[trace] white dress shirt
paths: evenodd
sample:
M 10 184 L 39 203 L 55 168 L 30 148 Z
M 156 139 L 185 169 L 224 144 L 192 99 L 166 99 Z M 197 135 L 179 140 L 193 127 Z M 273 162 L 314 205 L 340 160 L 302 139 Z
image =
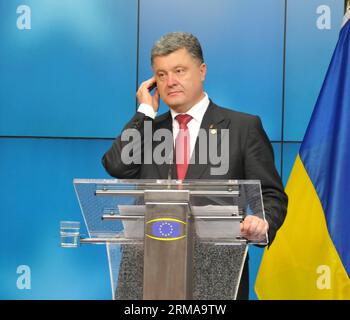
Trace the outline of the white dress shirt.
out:
M 202 120 L 210 102 L 207 94 L 205 92 L 205 96 L 199 102 L 190 109 L 185 113 L 192 116 L 192 118 L 187 125 L 189 130 L 190 138 L 190 154 L 192 155 L 200 128 Z M 140 104 L 138 111 L 153 119 L 156 117 L 156 113 L 151 105 L 145 104 Z M 170 109 L 171 114 L 172 118 L 172 128 L 173 132 L 174 144 L 175 146 L 175 142 L 179 129 L 179 123 L 175 118 L 179 113 L 175 112 L 174 110 Z

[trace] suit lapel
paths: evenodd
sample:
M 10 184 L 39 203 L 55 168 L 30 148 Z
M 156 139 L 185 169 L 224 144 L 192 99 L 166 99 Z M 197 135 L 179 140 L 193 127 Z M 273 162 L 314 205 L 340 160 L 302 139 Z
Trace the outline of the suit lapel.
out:
M 159 173 L 159 178 L 162 179 L 168 179 L 170 175 L 171 179 L 176 178 L 176 166 L 174 165 L 173 144 L 173 138 L 172 141 L 172 145 L 170 149 L 172 150 L 172 154 L 167 154 L 166 153 L 165 158 L 170 160 L 170 156 L 172 158 L 171 160 L 171 164 L 164 163 L 160 165 L 156 165 L 157 169 Z M 154 126 L 154 131 L 158 129 L 166 129 L 170 131 L 172 134 L 172 119 L 170 111 L 166 113 L 165 113 L 163 117 L 156 122 Z M 157 142 L 153 142 L 153 152 L 155 148 L 155 147 L 161 143 L 162 142 L 155 141 Z
M 204 115 L 201 125 L 201 130 L 205 130 L 207 137 L 206 145 L 208 150 L 209 148 L 209 135 L 217 135 L 217 150 L 221 149 L 220 148 L 221 142 L 221 129 L 227 127 L 227 121 L 218 107 L 210 100 L 210 103 L 207 110 Z M 195 146 L 194 151 L 192 155 L 191 161 L 186 175 L 186 179 L 198 179 L 202 177 L 206 170 L 209 166 L 209 150 L 207 152 L 206 163 L 199 163 L 199 138 L 197 137 Z

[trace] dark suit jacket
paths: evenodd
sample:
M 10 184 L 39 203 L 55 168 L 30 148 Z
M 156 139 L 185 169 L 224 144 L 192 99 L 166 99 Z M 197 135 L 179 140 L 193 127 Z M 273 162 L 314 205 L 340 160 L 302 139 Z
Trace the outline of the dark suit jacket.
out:
M 196 162 L 188 166 L 186 179 L 252 179 L 261 181 L 263 200 L 266 218 L 269 224 L 268 236 L 271 245 L 278 229 L 282 224 L 285 218 L 288 200 L 283 188 L 282 182 L 275 168 L 273 150 L 270 142 L 263 128 L 259 117 L 219 107 L 211 101 L 202 121 L 201 128 L 208 132 L 213 128 L 217 129 L 218 139 L 218 146 L 221 142 L 220 129 L 229 129 L 229 165 L 228 170 L 223 176 L 211 175 L 210 169 L 212 164 L 199 164 L 196 156 Z M 121 142 L 121 136 L 118 136 L 110 149 L 105 154 L 102 160 L 104 167 L 111 176 L 123 179 L 168 179 L 170 174 L 172 178 L 176 178 L 176 166 L 169 164 L 132 164 L 126 165 L 121 160 L 121 149 L 130 142 Z M 152 121 L 153 132 L 159 129 L 168 129 L 172 132 L 172 118 L 169 111 L 153 120 L 138 111 L 124 129 L 133 128 L 139 131 L 142 137 L 145 121 Z M 242 277 L 239 298 L 248 298 L 248 269 L 246 264 Z M 199 144 L 197 139 L 195 150 L 197 156 Z M 147 148 L 142 143 L 141 154 Z M 158 145 L 154 142 L 153 149 Z
M 210 128 L 216 128 L 218 133 L 218 144 L 220 144 L 220 129 L 229 129 L 230 138 L 229 139 L 230 146 L 229 168 L 227 174 L 219 176 L 210 174 L 211 165 L 199 164 L 197 159 L 195 164 L 190 164 L 185 179 L 253 179 L 261 181 L 263 200 L 266 218 L 269 224 L 269 241 L 272 242 L 278 229 L 282 224 L 286 215 L 287 203 L 287 196 L 284 191 L 282 183 L 274 164 L 273 149 L 258 117 L 220 107 L 211 102 L 202 120 L 201 127 L 209 132 Z M 176 178 L 176 170 L 175 165 L 165 164 L 161 165 L 153 164 L 136 164 L 125 165 L 121 160 L 121 149 L 130 142 L 122 142 L 119 135 L 110 149 L 106 153 L 102 160 L 104 167 L 111 176 L 123 179 L 167 179 L 171 173 L 172 178 Z M 153 120 L 138 111 L 124 129 L 133 128 L 138 130 L 143 136 L 144 121 L 153 121 L 153 131 L 163 128 L 172 130 L 172 119 L 169 111 Z M 198 155 L 198 139 L 195 148 Z M 154 143 L 153 148 L 158 144 Z

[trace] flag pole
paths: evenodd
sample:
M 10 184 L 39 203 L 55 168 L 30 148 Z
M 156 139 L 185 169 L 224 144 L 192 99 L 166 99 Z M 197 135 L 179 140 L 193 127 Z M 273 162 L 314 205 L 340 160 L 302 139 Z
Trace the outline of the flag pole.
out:
M 346 0 L 345 3 L 345 13 L 342 26 L 342 28 L 345 24 L 350 18 L 350 0 Z

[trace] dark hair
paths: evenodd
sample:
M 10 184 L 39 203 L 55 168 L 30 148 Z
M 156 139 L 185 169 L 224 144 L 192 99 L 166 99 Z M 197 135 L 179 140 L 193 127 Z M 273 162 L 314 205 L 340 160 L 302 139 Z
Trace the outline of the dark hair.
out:
M 158 56 L 165 56 L 178 50 L 184 48 L 192 55 L 192 57 L 199 61 L 200 64 L 204 62 L 204 60 L 201 46 L 197 38 L 193 35 L 189 33 L 183 32 L 173 32 L 165 35 L 160 38 L 154 45 L 151 52 L 151 63 L 153 66 L 154 58 Z

